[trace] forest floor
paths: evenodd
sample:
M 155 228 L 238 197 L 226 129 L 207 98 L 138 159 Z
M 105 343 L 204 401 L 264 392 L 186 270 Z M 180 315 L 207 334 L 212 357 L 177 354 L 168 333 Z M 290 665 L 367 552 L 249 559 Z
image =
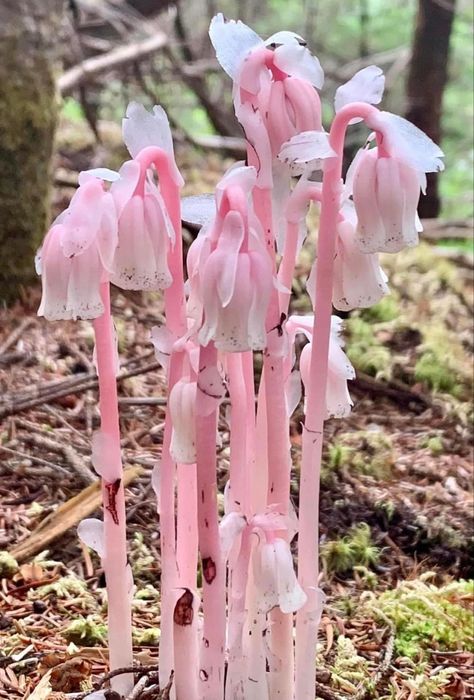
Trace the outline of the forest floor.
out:
M 371 310 L 353 312 L 346 322 L 347 351 L 358 372 L 350 390 L 356 404 L 348 419 L 327 421 L 321 500 L 321 553 L 327 602 L 319 630 L 318 697 L 393 700 L 474 698 L 473 580 L 474 576 L 472 425 L 472 351 L 473 277 L 468 257 L 460 251 L 423 243 L 416 249 L 383 259 L 393 293 Z M 34 288 L 14 307 L 0 313 L 0 700 L 70 698 L 98 684 L 107 667 L 104 589 L 99 560 L 77 541 L 76 527 L 81 518 L 100 513 L 100 495 L 90 461 L 92 431 L 98 427 L 97 390 L 92 357 L 93 336 L 89 322 L 48 323 L 36 316 L 40 290 Z M 149 474 L 160 453 L 164 418 L 164 378 L 149 344 L 150 327 L 160 322 L 162 308 L 159 296 L 115 292 L 112 300 L 121 360 L 119 384 L 123 456 L 126 473 L 130 556 L 136 587 L 133 603 L 135 661 L 145 667 L 157 663 L 160 564 L 158 518 Z M 302 281 L 308 273 L 309 254 L 302 257 L 295 286 L 295 312 L 309 311 Z M 294 505 L 298 507 L 300 424 L 297 414 L 292 431 Z M 222 490 L 228 474 L 228 431 L 222 415 L 223 442 L 219 454 L 219 485 Z M 210 174 L 208 184 L 196 175 L 189 191 L 209 190 L 214 163 L 206 169 L 195 163 L 196 170 Z M 68 195 L 59 189 L 55 195 L 59 206 Z

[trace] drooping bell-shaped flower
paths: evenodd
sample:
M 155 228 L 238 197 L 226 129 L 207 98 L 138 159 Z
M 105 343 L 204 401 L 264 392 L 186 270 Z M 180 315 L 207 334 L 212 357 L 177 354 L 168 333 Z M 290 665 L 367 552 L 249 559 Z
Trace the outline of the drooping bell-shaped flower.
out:
M 332 304 L 335 308 L 342 311 L 347 311 L 357 308 L 368 308 L 377 303 L 385 294 L 389 293 L 386 275 L 380 266 L 377 253 L 362 253 L 357 240 L 356 228 L 357 220 L 352 202 L 348 201 L 344 205 L 341 212 L 343 219 L 337 224 L 336 235 L 336 255 L 334 261 Z M 313 264 L 306 286 L 315 309 L 316 265 Z
M 156 166 L 159 175 L 163 168 L 178 188 L 183 182 L 175 163 L 171 132 L 166 114 L 161 107 L 155 106 L 152 115 L 139 103 L 130 103 L 123 124 L 123 138 L 134 159 L 123 164 L 111 188 L 118 214 L 118 243 L 114 258 L 111 282 L 124 289 L 141 290 L 161 290 L 169 287 L 172 281 L 168 265 L 168 256 L 175 239 L 175 232 L 162 196 L 160 183 L 154 184 L 152 166 Z
M 306 603 L 307 597 L 297 580 L 294 568 L 292 555 L 288 542 L 282 538 L 276 536 L 273 540 L 261 542 L 257 545 L 253 560 L 254 568 L 254 578 L 258 599 L 260 612 L 268 612 L 273 608 L 278 606 L 283 613 L 292 613 L 297 611 Z
M 360 250 L 366 253 L 384 252 L 393 253 L 398 252 L 404 248 L 417 245 L 419 227 L 417 208 L 420 192 L 420 178 L 418 173 L 411 167 L 397 157 L 390 155 L 380 155 L 378 147 L 363 151 L 358 161 L 353 177 L 353 199 L 358 218 L 357 237 Z
M 120 179 L 112 184 L 111 192 L 116 204 L 118 216 L 118 243 L 114 257 L 111 280 L 115 284 L 123 289 L 142 290 L 161 290 L 166 288 L 172 283 L 167 260 L 170 248 L 174 241 L 174 232 L 162 197 L 157 186 L 147 176 L 147 166 L 133 159 L 124 163 L 119 172 Z
M 266 343 L 265 320 L 273 282 L 271 261 L 264 247 L 261 228 L 251 208 L 249 194 L 255 181 L 255 169 L 239 166 L 230 171 L 216 189 L 217 217 L 191 247 L 188 257 L 188 268 L 191 288 L 190 305 L 197 319 L 201 316 L 199 342 L 206 346 L 212 339 L 219 350 L 230 352 L 263 349 Z
M 331 322 L 331 330 L 328 359 L 328 372 L 326 392 L 326 419 L 332 416 L 339 418 L 349 415 L 353 404 L 348 390 L 347 381 L 355 378 L 355 371 L 343 350 L 342 329 L 342 319 L 332 315 Z M 303 333 L 310 342 L 305 345 L 300 356 L 300 370 L 302 382 L 307 392 L 309 386 L 312 333 L 313 329 L 313 316 L 291 316 L 286 323 L 286 327 L 289 337 L 293 340 L 298 333 Z
M 88 173 L 81 173 L 79 180 L 80 185 L 73 197 L 67 210 L 61 214 L 51 227 L 45 238 L 42 248 L 37 257 L 37 268 L 42 277 L 43 294 L 38 314 L 45 316 L 48 320 L 85 319 L 94 319 L 101 315 L 104 309 L 100 293 L 100 283 L 108 279 L 117 242 L 117 217 L 114 202 L 110 193 L 106 191 L 102 180 Z
M 202 415 L 209 415 L 219 404 L 225 396 L 226 388 L 219 370 L 216 366 L 204 367 L 199 367 L 199 349 L 190 339 L 185 342 L 181 339 L 177 341 L 185 352 L 183 372 L 182 377 L 172 387 L 169 398 L 169 408 L 172 426 L 170 453 L 177 463 L 190 464 L 196 462 L 196 423 L 197 397 L 199 393 L 199 410 Z M 164 339 L 167 348 L 169 346 L 168 339 L 156 338 L 155 332 L 155 345 L 161 346 Z

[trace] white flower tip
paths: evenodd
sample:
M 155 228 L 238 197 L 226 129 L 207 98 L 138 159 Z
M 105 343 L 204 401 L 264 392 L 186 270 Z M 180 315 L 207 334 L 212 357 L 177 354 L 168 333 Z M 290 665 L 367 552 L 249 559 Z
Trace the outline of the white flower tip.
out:
M 240 21 L 231 20 L 227 20 L 222 13 L 218 13 L 211 21 L 209 29 L 209 34 L 211 42 L 215 50 L 217 59 L 223 69 L 232 79 L 236 78 L 240 67 L 245 56 L 255 47 L 263 44 L 262 39 L 249 27 Z
M 104 533 L 104 523 L 97 519 L 93 518 L 89 518 L 81 521 L 78 526 L 77 531 L 80 541 L 94 551 L 102 558 L 105 554 Z
M 370 104 L 379 104 L 382 98 L 385 86 L 385 77 L 381 68 L 371 65 L 358 71 L 351 79 L 336 90 L 334 103 L 336 112 L 340 111 L 344 106 L 353 102 L 364 102 Z
M 283 144 L 278 157 L 281 162 L 289 164 L 308 164 L 313 163 L 315 170 L 320 160 L 336 156 L 335 152 L 330 145 L 328 135 L 322 131 L 306 131 L 295 135 L 288 141 Z

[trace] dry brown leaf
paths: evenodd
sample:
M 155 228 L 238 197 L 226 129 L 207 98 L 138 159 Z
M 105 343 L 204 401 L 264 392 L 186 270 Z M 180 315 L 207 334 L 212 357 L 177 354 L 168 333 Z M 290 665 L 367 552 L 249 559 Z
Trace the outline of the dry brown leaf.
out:
M 26 700 L 47 700 L 51 697 L 52 689 L 50 682 L 51 671 L 48 671 L 41 679 L 32 692 Z

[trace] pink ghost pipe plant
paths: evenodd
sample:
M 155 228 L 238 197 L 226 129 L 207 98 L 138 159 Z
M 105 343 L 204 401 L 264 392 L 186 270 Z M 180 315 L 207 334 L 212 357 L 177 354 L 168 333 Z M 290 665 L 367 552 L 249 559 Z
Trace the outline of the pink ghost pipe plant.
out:
M 99 382 L 100 430 L 94 435 L 92 459 L 94 467 L 102 478 L 104 522 L 87 519 L 79 525 L 79 537 L 99 553 L 105 570 L 108 599 L 110 669 L 131 665 L 132 661 L 131 620 L 131 597 L 133 585 L 130 568 L 127 564 L 125 500 L 123 487 L 116 377 L 118 370 L 117 342 L 111 315 L 109 281 L 127 289 L 169 289 L 168 296 L 173 295 L 170 304 L 173 310 L 184 308 L 184 293 L 179 294 L 179 282 L 183 280 L 181 262 L 179 192 L 182 181 L 175 164 L 167 116 L 157 108 L 159 127 L 142 132 L 144 108 L 131 103 L 124 125 L 124 137 L 134 159 L 124 164 L 119 173 L 104 169 L 80 173 L 79 187 L 68 208 L 53 224 L 38 255 L 38 267 L 42 276 L 43 294 L 38 314 L 50 320 L 75 319 L 92 319 L 95 333 L 95 357 Z M 126 673 L 111 680 L 113 689 L 125 695 L 133 686 L 133 677 Z M 153 164 L 160 176 L 160 190 L 155 186 L 149 171 Z M 104 181 L 112 181 L 110 191 L 105 190 Z M 148 145 L 147 138 L 156 145 Z
M 317 627 L 321 611 L 321 596 L 318 590 L 318 504 L 323 422 L 327 416 L 328 353 L 331 334 L 331 303 L 334 297 L 337 307 L 345 309 L 375 303 L 386 290 L 386 279 L 373 254 L 379 251 L 394 252 L 417 242 L 418 223 L 416 207 L 425 172 L 442 170 L 442 151 L 406 120 L 373 107 L 381 100 L 384 82 L 380 69 L 371 66 L 362 70 L 336 92 L 335 105 L 337 113 L 328 136 L 317 126 L 290 137 L 283 145 L 278 158 L 303 173 L 299 195 L 306 188 L 308 201 L 321 201 L 317 257 L 312 276 L 315 288 L 313 302 L 315 310 L 312 337 L 317 339 L 305 351 L 302 370 L 305 376 L 306 404 L 300 491 L 299 580 L 307 596 L 306 604 L 297 612 L 295 690 L 297 700 L 314 700 L 314 667 Z M 270 147 L 291 131 L 289 121 L 295 124 L 294 103 L 288 120 L 288 99 L 278 112 L 263 111 L 270 103 L 270 95 L 283 93 L 271 83 L 285 81 L 289 76 L 305 78 L 320 88 L 322 73 L 298 36 L 280 32 L 265 43 L 241 22 L 226 21 L 220 14 L 211 23 L 210 34 L 219 62 L 234 81 L 234 98 L 236 113 L 244 128 L 249 145 L 249 161 L 257 166 L 259 186 L 254 191 L 255 208 L 265 231 L 268 248 L 272 258 L 274 247 L 272 229 L 275 219 L 269 194 L 275 147 Z M 345 130 L 350 124 L 362 120 L 375 132 L 376 150 L 362 152 L 354 165 L 351 188 L 344 194 L 354 202 L 342 201 L 341 171 Z M 300 220 L 286 197 L 287 239 L 278 245 L 283 254 L 280 278 L 289 283 L 292 264 L 301 241 Z M 271 426 L 279 425 L 283 413 L 281 407 L 267 424 L 268 448 L 281 442 L 272 440 Z M 311 171 L 321 168 L 323 172 L 323 183 L 320 189 L 309 181 Z M 371 292 L 360 288 L 364 272 L 369 272 Z M 313 123 L 320 125 L 320 111 L 313 99 Z M 287 638 L 278 640 L 278 650 L 292 650 Z M 293 698 L 290 677 L 281 695 Z M 289 293 L 280 293 L 280 308 L 287 308 Z M 284 474 L 284 449 L 280 450 L 280 475 Z M 246 100 L 252 109 L 244 110 Z M 364 259 L 360 252 L 373 256 Z M 285 660 L 291 669 L 289 654 Z
M 161 459 L 152 476 L 160 517 L 162 568 L 160 682 L 165 683 L 174 669 L 176 700 L 282 700 L 314 700 L 316 636 L 324 596 L 318 587 L 318 504 L 323 425 L 328 416 L 346 416 L 352 404 L 346 385 L 354 372 L 340 345 L 340 321 L 331 317 L 332 306 L 344 310 L 372 305 L 387 292 L 386 278 L 378 263 L 377 253 L 416 244 L 420 225 L 415 210 L 426 172 L 442 169 L 442 152 L 424 134 L 403 119 L 374 107 L 382 98 L 384 79 L 379 68 L 370 65 L 335 92 L 336 115 L 328 135 L 322 128 L 318 89 L 324 80 L 321 68 L 298 35 L 281 31 L 264 42 L 250 28 L 217 15 L 209 30 L 219 62 L 234 81 L 234 105 L 248 142 L 248 166 L 235 164 L 217 186 L 213 214 L 188 252 L 187 304 L 182 265 L 179 188 L 183 182 L 176 167 L 167 116 L 156 106 L 152 114 L 132 102 L 123 125 L 124 139 L 133 158 L 116 173 L 101 169 L 80 175 L 80 187 L 67 211 L 57 219 L 46 238 L 41 255 L 43 298 L 39 313 L 51 319 L 92 318 L 94 323 L 100 394 L 101 429 L 93 445 L 93 463 L 103 478 L 104 522 L 84 520 L 79 535 L 103 558 L 108 590 L 111 669 L 131 661 L 130 620 L 131 575 L 126 566 L 125 517 L 116 390 L 117 353 L 110 313 L 109 280 L 125 288 L 165 289 L 166 326 L 153 330 L 155 347 L 166 368 L 169 394 Z M 288 318 L 293 271 L 306 234 L 305 216 L 311 201 L 321 208 L 316 260 L 307 283 L 315 314 Z M 220 524 L 217 517 L 216 448 L 218 406 L 228 389 L 230 400 L 230 477 L 226 492 L 226 513 Z M 290 469 L 289 418 L 301 395 L 301 378 L 305 393 L 299 520 L 289 504 Z M 345 184 L 341 181 L 342 152 L 346 127 L 362 119 L 374 133 L 349 168 Z M 198 539 L 203 573 L 203 623 L 198 630 L 196 575 Z M 255 411 L 253 351 L 263 351 L 263 368 Z M 293 343 L 298 333 L 308 338 L 296 370 Z M 293 569 L 290 543 L 298 529 L 298 579 Z M 119 675 L 112 687 L 126 695 L 133 679 Z M 228 567 L 228 622 L 226 631 L 226 563 Z M 323 170 L 322 184 L 313 181 L 313 171 Z M 293 612 L 296 616 L 296 637 L 293 641 Z M 291 175 L 300 176 L 292 190 Z

